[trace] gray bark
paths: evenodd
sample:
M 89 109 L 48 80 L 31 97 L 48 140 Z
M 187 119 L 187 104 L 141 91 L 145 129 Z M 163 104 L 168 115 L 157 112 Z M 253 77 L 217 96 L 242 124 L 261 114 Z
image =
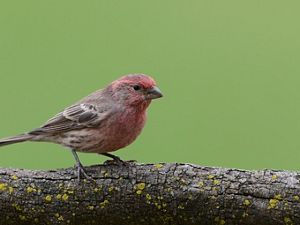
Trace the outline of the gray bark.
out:
M 300 224 L 300 173 L 295 172 L 270 170 L 252 171 L 219 168 L 203 167 L 190 164 L 167 163 L 157 164 L 137 164 L 133 162 L 125 166 L 111 165 L 100 165 L 87 167 L 88 174 L 94 178 L 94 182 L 84 180 L 78 184 L 73 168 L 47 171 L 38 171 L 18 169 L 0 169 L 0 224 L 10 225 L 21 224 L 115 224 L 119 225 L 136 224 L 160 224 L 237 225 L 293 225 Z

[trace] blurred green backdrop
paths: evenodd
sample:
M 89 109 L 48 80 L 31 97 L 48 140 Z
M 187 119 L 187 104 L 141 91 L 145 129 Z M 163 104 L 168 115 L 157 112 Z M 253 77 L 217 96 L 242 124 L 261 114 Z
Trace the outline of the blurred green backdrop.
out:
M 188 162 L 204 165 L 255 169 L 259 168 L 300 169 L 300 56 L 299 1 L 251 1 L 155 0 L 149 1 L 131 0 L 49 1 L 0 1 L 0 135 L 4 137 L 24 132 L 40 125 L 59 111 L 91 92 L 106 85 L 123 74 L 141 72 L 153 75 L 166 96 L 152 104 L 149 110 L 149 119 L 143 133 L 135 143 L 116 153 L 124 159 L 135 159 L 141 162 Z M 26 143 L 0 148 L 0 167 L 52 168 L 73 166 L 74 160 L 70 152 L 57 145 L 42 143 Z M 79 154 L 85 165 L 101 163 L 106 158 L 93 154 Z

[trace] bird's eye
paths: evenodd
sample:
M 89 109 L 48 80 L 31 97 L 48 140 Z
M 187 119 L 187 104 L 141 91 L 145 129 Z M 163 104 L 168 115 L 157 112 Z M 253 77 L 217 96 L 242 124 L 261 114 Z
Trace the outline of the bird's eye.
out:
M 137 91 L 141 89 L 141 86 L 137 85 L 135 85 L 133 86 L 134 90 L 136 90 Z

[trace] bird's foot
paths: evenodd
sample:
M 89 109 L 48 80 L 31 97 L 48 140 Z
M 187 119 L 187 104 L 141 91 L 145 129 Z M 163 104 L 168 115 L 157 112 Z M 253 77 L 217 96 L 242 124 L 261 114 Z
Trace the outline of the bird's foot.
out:
M 117 160 L 113 159 L 114 160 L 106 160 L 104 163 L 104 165 L 113 165 L 124 166 L 128 166 L 132 163 L 136 163 L 138 161 L 134 160 L 130 160 L 126 161 L 119 159 L 121 160 Z
M 84 178 L 91 181 L 94 181 L 94 179 L 88 175 L 86 171 L 81 163 L 76 163 L 75 167 L 77 168 L 77 179 L 79 183 L 81 180 L 81 176 L 82 174 Z
M 118 157 L 115 158 L 111 160 L 107 160 L 103 163 L 106 165 L 112 165 L 125 166 L 129 164 L 127 162 L 122 160 Z
M 119 157 L 109 153 L 102 153 L 102 155 L 104 155 L 113 159 L 114 160 L 107 160 L 103 163 L 106 165 L 112 165 L 127 166 L 131 164 L 129 163 L 136 162 L 135 160 L 125 161 L 123 160 Z

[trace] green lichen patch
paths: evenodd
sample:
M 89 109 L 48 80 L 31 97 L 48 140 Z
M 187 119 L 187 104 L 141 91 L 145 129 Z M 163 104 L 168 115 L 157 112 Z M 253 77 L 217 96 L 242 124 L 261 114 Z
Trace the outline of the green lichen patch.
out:
M 208 179 L 212 179 L 216 176 L 212 175 L 208 175 L 207 177 Z
M 145 188 L 146 184 L 144 183 L 139 183 L 135 185 L 136 193 L 137 195 L 141 195 Z
M 12 206 L 14 208 L 18 211 L 22 211 L 21 207 L 19 205 L 15 203 L 13 203 Z
M 26 216 L 22 215 L 19 215 L 19 219 L 22 221 L 26 221 Z
M 96 192 L 101 192 L 103 188 L 102 184 L 101 186 L 100 184 L 99 186 L 94 188 L 93 191 Z
M 144 190 L 145 186 L 145 183 L 140 183 L 136 185 L 137 189 L 140 190 Z
M 219 185 L 221 183 L 220 180 L 215 179 L 214 181 L 213 179 L 213 185 Z
M 108 190 L 110 193 L 114 191 L 114 187 L 112 186 L 108 188 Z
M 106 205 L 110 203 L 109 202 L 108 200 L 104 200 L 104 201 L 100 203 L 100 207 L 101 209 L 105 208 Z
M 65 193 L 72 194 L 74 194 L 74 191 L 72 190 L 66 190 Z
M 95 207 L 93 205 L 89 205 L 88 204 L 87 209 L 92 210 L 94 210 Z
M 286 217 L 285 215 L 284 220 L 285 225 L 293 225 L 294 224 L 292 220 L 287 216 Z
M 26 188 L 26 192 L 29 193 L 35 192 L 38 191 L 34 188 L 30 186 L 29 186 Z
M 273 197 L 275 198 L 270 199 L 269 202 L 268 209 L 272 209 L 276 207 L 280 201 L 282 201 L 283 198 L 282 198 L 281 194 L 278 194 Z
M 15 175 L 13 175 L 12 174 L 11 179 L 16 180 L 19 178 Z
M 64 221 L 64 217 L 58 213 L 56 213 L 55 216 L 56 217 L 58 221 Z
M 281 194 L 278 194 L 273 197 L 278 200 L 282 200 L 282 198 Z
M 202 181 L 200 181 L 196 184 L 200 187 L 203 187 L 204 186 L 204 182 Z
M 153 166 L 157 169 L 159 169 L 163 168 L 163 165 L 162 164 L 156 164 Z
M 46 195 L 48 196 L 45 196 L 44 200 L 49 203 L 50 202 L 52 201 L 52 196 L 50 195 Z
M 0 183 L 0 191 L 6 191 L 8 186 L 6 183 Z
M 67 201 L 69 197 L 66 193 L 64 194 L 63 194 L 61 198 L 63 201 Z
M 278 199 L 272 198 L 274 199 L 270 199 L 269 202 L 268 209 L 272 209 L 276 207 L 279 201 Z
M 243 205 L 248 206 L 251 204 L 251 201 L 247 199 L 245 199 L 243 203 Z
M 181 204 L 179 204 L 177 208 L 180 209 L 185 209 L 185 207 Z
M 151 195 L 147 193 L 146 195 L 146 199 L 150 201 L 152 199 Z
M 12 194 L 14 190 L 14 188 L 12 187 L 8 187 L 8 190 L 9 194 Z
M 161 204 L 160 204 L 157 202 L 156 202 L 153 204 L 157 207 L 156 208 L 160 210 L 162 208 Z
M 57 200 L 61 200 L 62 196 L 61 194 L 57 194 L 56 197 Z
M 215 221 L 217 225 L 224 225 L 226 223 L 224 219 L 223 219 L 218 216 L 219 217 L 215 217 L 214 221 Z

